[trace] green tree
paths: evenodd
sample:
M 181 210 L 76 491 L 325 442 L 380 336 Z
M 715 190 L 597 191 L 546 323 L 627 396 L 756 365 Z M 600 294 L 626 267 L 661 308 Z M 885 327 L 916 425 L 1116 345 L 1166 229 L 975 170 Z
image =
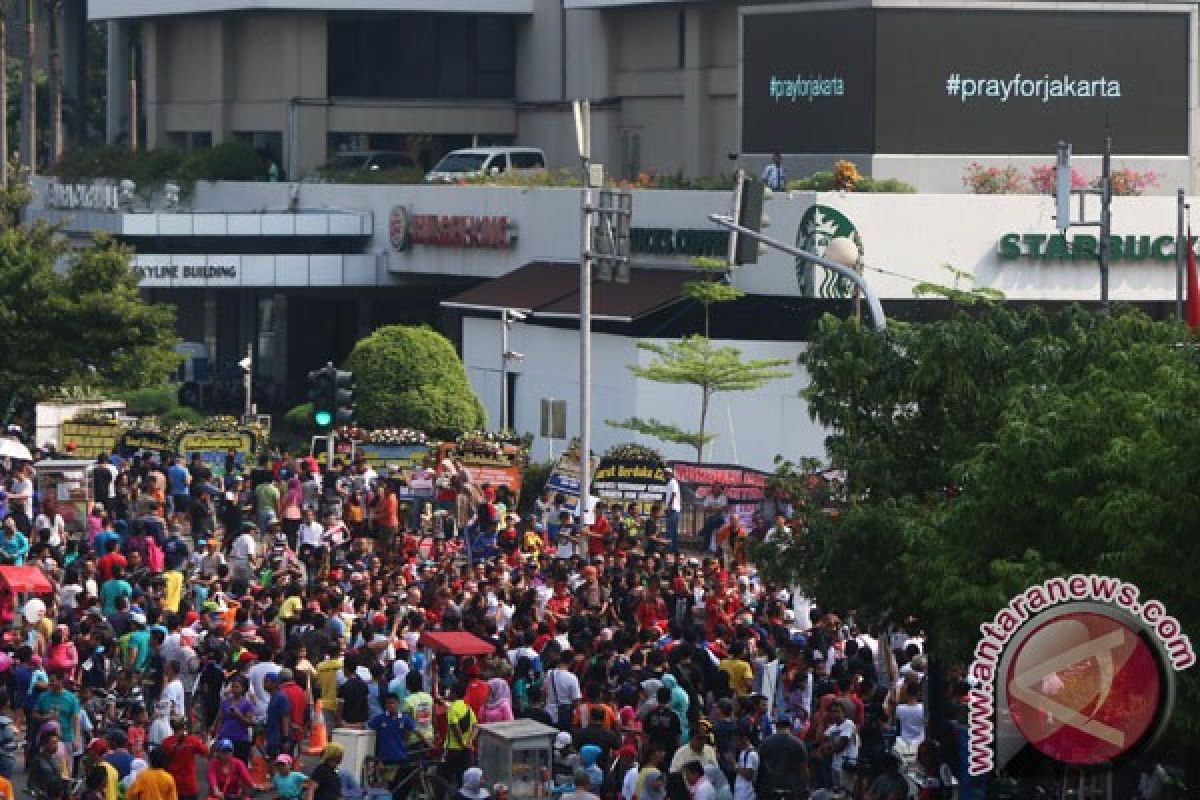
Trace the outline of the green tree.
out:
M 700 279 L 683 283 L 682 292 L 685 297 L 702 306 L 704 313 L 704 336 L 710 336 L 710 319 L 712 306 L 735 301 L 744 296 L 744 292 L 728 282 L 729 268 L 725 259 L 705 257 L 692 258 L 692 264 L 704 275 Z
M 0 360 L 0 402 L 17 397 L 24 405 L 63 385 L 79 385 L 110 389 L 126 389 L 163 384 L 179 358 L 174 354 L 174 309 L 170 306 L 142 302 L 136 278 L 129 267 L 131 252 L 108 239 L 75 251 L 48 225 L 29 226 L 10 226 L 0 231 L 0 341 L 5 342 L 5 357 Z M 55 269 L 60 259 L 67 266 L 61 273 Z
M 1200 361 L 1180 325 L 1155 322 L 1137 310 L 1117 308 L 1109 317 L 1074 307 L 1052 314 L 1038 308 L 1019 309 L 973 294 L 953 300 L 947 318 L 922 324 L 894 324 L 879 334 L 854 321 L 826 317 L 802 359 L 813 379 L 805 394 L 814 417 L 833 431 L 826 442 L 833 464 L 848 470 L 849 507 L 839 515 L 811 513 L 793 544 L 760 554 L 759 567 L 778 578 L 797 579 L 817 600 L 857 609 L 861 620 L 913 618 L 945 660 L 968 661 L 982 622 L 1031 583 L 1070 572 L 1100 572 L 1134 582 L 1162 601 L 1187 630 L 1200 630 L 1200 594 L 1183 565 L 1200 556 L 1194 530 L 1200 507 Z M 1192 673 L 1183 673 L 1176 724 L 1182 741 L 1196 741 L 1200 728 L 1200 685 Z
M 464 431 L 482 429 L 487 421 L 484 409 L 469 383 L 464 367 L 450 340 L 428 327 L 392 325 L 383 327 L 358 342 L 349 357 L 347 367 L 355 374 L 357 418 L 366 427 L 410 427 L 438 437 L 454 437 Z
M 699 429 L 690 431 L 656 419 L 631 418 L 621 422 L 606 421 L 612 427 L 630 430 L 664 441 L 692 446 L 696 449 L 698 461 L 703 460 L 703 447 L 717 437 L 706 432 L 707 415 L 712 398 L 718 393 L 748 391 L 760 388 L 770 381 L 787 377 L 791 372 L 780 368 L 790 364 L 786 359 L 743 359 L 739 349 L 731 346 L 719 347 L 706 337 L 696 335 L 665 343 L 643 341 L 637 343 L 637 348 L 654 354 L 658 358 L 646 365 L 629 365 L 628 369 L 637 377 L 661 383 L 695 386 L 700 392 Z

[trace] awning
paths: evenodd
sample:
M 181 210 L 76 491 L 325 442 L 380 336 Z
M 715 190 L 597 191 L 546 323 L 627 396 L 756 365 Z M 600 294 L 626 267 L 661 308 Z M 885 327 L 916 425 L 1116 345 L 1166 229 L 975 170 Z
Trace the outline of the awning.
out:
M 8 589 L 15 594 L 27 593 L 40 594 L 50 594 L 54 592 L 54 586 L 41 569 L 35 566 L 13 566 L 0 566 L 0 585 Z
M 471 311 L 498 313 L 504 309 L 519 310 L 543 318 L 579 318 L 579 265 L 548 262 L 533 262 L 473 288 L 442 302 L 442 307 Z M 592 316 L 597 321 L 631 322 L 682 300 L 682 284 L 700 278 L 700 273 L 688 270 L 632 268 L 630 283 L 594 282 L 592 290 Z
M 479 656 L 491 655 L 494 651 L 494 646 L 471 634 L 466 632 L 422 632 L 417 645 L 431 649 L 438 655 Z

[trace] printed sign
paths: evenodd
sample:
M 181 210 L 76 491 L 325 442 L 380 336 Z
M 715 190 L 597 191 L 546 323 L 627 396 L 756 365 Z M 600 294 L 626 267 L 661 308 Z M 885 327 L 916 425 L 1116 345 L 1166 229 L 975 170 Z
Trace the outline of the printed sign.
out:
M 225 432 L 213 431 L 195 431 L 184 434 L 180 439 L 177 449 L 187 462 L 191 461 L 194 455 L 199 454 L 202 462 L 210 469 L 215 477 L 221 478 L 226 475 L 226 455 L 233 450 L 236 469 L 240 471 L 244 469 L 254 449 L 254 436 L 247 432 L 229 431 Z
M 71 457 L 94 459 L 103 454 L 112 453 L 116 446 L 122 430 L 118 425 L 86 422 L 64 422 L 61 427 L 61 446 Z
M 667 481 L 664 464 L 639 461 L 627 461 L 604 456 L 600 461 L 592 480 L 592 492 L 596 497 L 609 502 L 618 502 L 626 505 L 631 502 L 637 502 L 644 512 L 649 511 L 654 503 L 665 502 Z
M 557 494 L 563 494 L 567 502 L 567 507 L 574 511 L 578 506 L 580 491 L 580 464 L 577 450 L 569 449 L 559 456 L 547 480 L 545 490 L 551 493 L 552 497 Z M 593 456 L 592 463 L 593 470 L 596 465 L 596 460 Z
M 729 499 L 731 512 L 736 514 L 748 528 L 753 514 L 760 509 L 765 496 L 768 473 L 735 465 L 703 464 L 688 462 L 671 462 L 676 478 L 684 490 L 692 495 L 697 502 L 710 495 L 714 486 L 719 484 L 725 487 L 725 494 Z
M 983 626 L 968 675 L 975 681 L 969 695 L 968 770 L 978 776 L 1004 766 L 1026 742 L 1048 757 L 1066 765 L 1081 767 L 1112 763 L 1133 757 L 1149 748 L 1168 722 L 1174 697 L 1174 674 L 1195 664 L 1195 653 L 1178 620 L 1169 615 L 1160 601 L 1143 599 L 1138 586 L 1107 576 L 1079 574 L 1047 580 L 1016 596 Z
M 472 482 L 480 486 L 487 482 L 494 487 L 507 487 L 511 493 L 519 498 L 522 479 L 522 465 L 514 448 L 506 448 L 505 452 L 494 455 L 471 451 L 459 452 L 456 443 L 444 443 L 441 448 L 439 462 L 448 457 L 459 460 L 471 475 Z

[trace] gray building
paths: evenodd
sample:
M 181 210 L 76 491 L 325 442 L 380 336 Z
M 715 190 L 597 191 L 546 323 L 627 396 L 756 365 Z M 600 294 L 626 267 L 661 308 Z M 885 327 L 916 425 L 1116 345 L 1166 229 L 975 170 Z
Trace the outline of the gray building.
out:
M 1112 123 L 1121 166 L 1156 172 L 1164 190 L 1191 185 L 1196 134 L 1196 22 L 1194 5 L 1178 3 L 997 3 L 986 0 L 841 0 L 829 3 L 612 0 L 88 0 L 89 17 L 110 22 L 110 138 L 118 139 L 128 118 L 129 47 L 138 51 L 147 146 L 193 148 L 237 137 L 273 155 L 289 178 L 302 176 L 340 150 L 405 150 L 427 167 L 447 150 L 465 146 L 512 143 L 543 147 L 552 166 L 576 166 L 571 99 L 590 98 L 593 106 L 593 157 L 617 177 L 633 179 L 642 171 L 694 177 L 730 172 L 735 166 L 761 166 L 774 148 L 783 151 L 790 175 L 828 168 L 836 158 L 851 158 L 867 174 L 904 178 L 925 190 L 962 191 L 964 171 L 971 162 L 1029 168 L 1050 161 L 1058 138 L 1073 138 L 1082 165 L 1094 171 L 1103 126 Z M 1052 98 L 1050 87 L 1060 81 L 1099 86 L 1095 97 Z M 941 84 L 960 68 L 976 95 L 948 97 Z M 799 96 L 845 85 L 849 90 Z M 1157 46 L 1166 32 L 1174 44 Z

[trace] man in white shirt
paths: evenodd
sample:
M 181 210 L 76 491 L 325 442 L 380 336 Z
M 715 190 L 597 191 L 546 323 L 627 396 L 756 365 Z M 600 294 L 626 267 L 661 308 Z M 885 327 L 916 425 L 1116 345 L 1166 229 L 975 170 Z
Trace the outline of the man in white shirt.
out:
M 780 152 L 776 151 L 772 157 L 772 161 L 764 168 L 761 178 L 766 188 L 776 191 L 783 191 L 786 187 L 786 173 L 782 163 L 782 157 Z
M 546 701 L 545 710 L 550 719 L 556 723 L 559 721 L 559 706 L 565 706 L 574 709 L 575 704 L 581 699 L 582 695 L 577 677 L 567 669 L 558 666 L 548 671 L 543 682 L 543 690 Z M 564 660 L 567 654 L 563 653 Z
M 666 468 L 665 473 L 667 478 L 666 501 L 664 505 L 666 512 L 666 533 L 670 542 L 671 552 L 678 553 L 678 546 L 679 524 L 682 507 L 680 491 L 680 486 L 672 468 Z
M 270 660 L 257 662 L 248 670 L 247 677 L 250 684 L 250 694 L 256 708 L 256 719 L 265 720 L 271 695 L 266 688 L 264 682 L 268 675 L 273 675 L 281 669 L 280 665 Z
M 853 721 L 847 718 L 846 709 L 842 702 L 835 701 L 830 705 L 831 724 L 825 729 L 822 744 L 823 754 L 831 756 L 831 768 L 835 782 L 849 790 L 854 790 L 855 774 L 848 774 L 844 767 L 847 761 L 856 764 L 858 755 L 858 740 L 856 728 Z
M 231 547 L 229 562 L 236 595 L 244 594 L 252 578 L 257 559 L 257 546 L 254 535 L 257 530 L 257 526 L 248 522 L 244 524 L 241 532 L 234 541 Z
M 692 800 L 716 800 L 716 794 L 715 789 L 705 775 L 704 766 L 698 761 L 693 761 L 686 764 L 683 769 L 683 775 L 688 785 Z
M 733 800 L 756 800 L 755 783 L 759 766 L 759 758 L 750 741 L 750 724 L 741 724 L 739 728 L 735 739 L 737 751 L 735 762 L 736 776 L 732 794 Z
M 166 684 L 162 692 L 161 701 L 170 703 L 170 717 L 185 717 L 186 711 L 185 690 L 179 674 L 180 665 L 178 661 L 171 660 L 166 662 L 165 672 Z
M 315 570 L 323 562 L 325 549 L 324 528 L 315 518 L 315 512 L 307 508 L 303 513 L 302 521 L 298 529 L 299 551 L 300 558 L 310 570 Z

